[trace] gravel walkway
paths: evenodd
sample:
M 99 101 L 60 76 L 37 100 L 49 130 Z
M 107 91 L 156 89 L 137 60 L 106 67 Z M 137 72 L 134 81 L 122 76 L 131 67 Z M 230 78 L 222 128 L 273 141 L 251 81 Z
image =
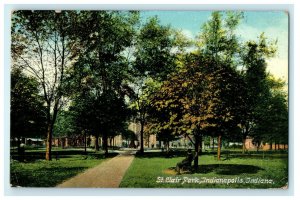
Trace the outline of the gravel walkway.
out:
M 121 153 L 121 154 L 109 160 L 104 162 L 93 168 L 89 169 L 82 173 L 56 186 L 58 187 L 63 188 L 118 188 L 121 182 L 124 175 L 134 158 L 134 153 L 130 151 Z

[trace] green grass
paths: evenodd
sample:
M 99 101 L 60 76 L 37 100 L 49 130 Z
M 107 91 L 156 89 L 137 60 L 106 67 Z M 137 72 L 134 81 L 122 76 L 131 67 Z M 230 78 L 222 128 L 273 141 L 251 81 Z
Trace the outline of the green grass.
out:
M 199 159 L 199 170 L 190 174 L 186 174 L 176 175 L 173 169 L 184 157 L 181 156 L 169 158 L 162 157 L 157 154 L 149 154 L 144 156 L 136 157 L 124 177 L 121 183 L 121 187 L 150 188 L 278 188 L 286 185 L 288 174 L 288 161 L 287 154 L 259 154 L 243 155 L 237 153 L 229 156 L 224 155 L 224 157 L 221 161 L 217 161 L 214 155 L 210 154 L 206 155 L 202 155 Z M 250 179 L 255 182 L 258 179 L 265 179 L 272 180 L 271 183 L 247 183 Z M 233 181 L 236 180 L 243 180 L 245 183 L 219 183 L 220 179 Z M 173 180 L 175 183 L 169 183 Z M 176 179 L 177 177 L 178 183 L 176 183 Z M 162 180 L 161 183 L 157 181 Z
M 38 151 L 32 151 L 26 152 L 25 161 L 20 162 L 11 158 L 10 169 L 10 182 L 12 186 L 31 187 L 54 187 L 65 180 L 74 176 L 82 172 L 87 169 L 95 166 L 99 164 L 105 160 L 103 154 L 99 153 L 97 154 L 93 153 L 89 153 L 85 156 L 82 151 L 58 150 L 60 159 L 56 160 L 54 155 L 52 161 L 48 161 L 39 158 L 44 157 L 44 152 Z

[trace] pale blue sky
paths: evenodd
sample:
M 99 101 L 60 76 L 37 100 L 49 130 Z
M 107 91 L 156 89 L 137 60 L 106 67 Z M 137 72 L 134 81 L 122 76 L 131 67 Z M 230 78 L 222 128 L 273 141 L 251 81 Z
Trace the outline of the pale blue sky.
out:
M 268 70 L 277 77 L 279 77 L 287 81 L 288 79 L 288 16 L 286 12 L 282 11 L 244 11 L 244 18 L 239 26 L 236 31 L 237 35 L 244 41 L 249 40 L 256 40 L 259 35 L 264 31 L 267 38 L 274 40 L 278 39 L 278 51 L 277 56 L 273 58 L 268 60 Z M 194 37 L 199 34 L 201 30 L 201 26 L 210 18 L 211 11 L 142 11 L 141 16 L 144 20 L 151 16 L 157 15 L 161 23 L 165 25 L 170 25 L 175 28 L 182 29 L 185 34 L 190 37 Z

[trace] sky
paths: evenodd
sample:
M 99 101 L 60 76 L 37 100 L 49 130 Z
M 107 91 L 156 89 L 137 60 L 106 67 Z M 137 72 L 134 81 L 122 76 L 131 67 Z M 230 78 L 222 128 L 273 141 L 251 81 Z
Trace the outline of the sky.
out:
M 272 58 L 267 60 L 267 70 L 277 78 L 282 78 L 287 84 L 288 80 L 288 18 L 289 18 L 287 13 L 283 11 L 244 11 L 244 18 L 241 22 L 236 31 L 237 36 L 242 40 L 240 41 L 256 40 L 261 33 L 264 32 L 266 37 L 271 40 L 278 40 L 277 46 L 278 48 L 276 56 Z M 143 11 L 140 16 L 145 20 L 152 16 L 157 16 L 163 25 L 171 25 L 171 27 L 182 30 L 185 35 L 190 38 L 193 38 L 198 35 L 201 31 L 201 27 L 209 18 L 212 12 L 208 11 Z

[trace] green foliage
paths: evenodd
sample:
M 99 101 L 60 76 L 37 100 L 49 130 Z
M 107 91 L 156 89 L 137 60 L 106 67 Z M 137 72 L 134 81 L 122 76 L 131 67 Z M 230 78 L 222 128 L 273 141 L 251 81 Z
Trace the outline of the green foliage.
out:
M 281 83 L 273 79 L 266 71 L 266 59 L 275 55 L 276 51 L 276 41 L 268 42 L 263 33 L 259 36 L 258 41 L 248 41 L 245 45 L 245 47 L 241 55 L 245 69 L 246 70 L 241 72 L 246 86 L 242 93 L 244 105 L 243 111 L 241 114 L 242 118 L 241 127 L 243 130 L 243 137 L 249 136 L 253 137 L 255 143 L 259 146 L 263 142 L 274 142 L 273 138 L 277 138 L 283 134 L 286 139 L 285 144 L 287 141 L 287 135 L 288 131 L 287 124 L 287 109 L 286 105 L 285 94 L 281 94 L 281 98 L 275 97 L 278 92 L 282 90 L 284 83 Z M 282 109 L 275 110 L 274 99 L 278 98 L 276 102 L 282 106 L 277 105 Z M 280 126 L 285 126 L 285 130 L 282 129 L 283 133 L 275 129 Z M 276 124 L 271 122 L 278 122 Z
M 256 110 L 255 126 L 253 131 L 250 135 L 253 137 L 256 142 L 260 143 L 261 141 L 265 142 L 281 144 L 288 144 L 288 113 L 287 96 L 285 92 L 281 92 L 281 89 L 284 84 L 280 80 L 268 79 L 268 85 L 270 94 L 264 102 L 260 103 Z
M 138 20 L 138 12 L 132 12 L 100 11 L 95 12 L 87 11 L 81 11 L 77 13 L 75 29 L 77 30 L 70 35 L 77 48 L 77 51 L 72 52 L 72 56 L 77 58 L 76 62 L 70 72 L 70 82 L 68 87 L 73 89 L 72 97 L 73 101 L 70 109 L 74 116 L 75 123 L 78 129 L 97 137 L 103 136 L 104 146 L 107 152 L 107 138 L 112 137 L 124 131 L 125 122 L 131 115 L 125 103 L 125 95 L 129 96 L 132 91 L 128 85 L 129 75 L 129 67 L 125 52 L 132 45 L 132 41 L 135 35 L 135 26 Z
M 54 12 L 56 11 L 38 11 L 21 10 L 13 12 L 11 33 L 13 40 L 11 48 L 12 54 L 12 66 L 21 68 L 25 72 L 35 79 L 37 81 L 42 94 L 43 100 L 46 107 L 47 128 L 46 155 L 46 160 L 51 160 L 51 152 L 52 134 L 58 111 L 60 110 L 65 103 L 65 98 L 67 95 L 64 88 L 65 82 L 65 75 L 72 62 L 70 54 L 73 49 L 72 43 L 70 41 L 69 33 L 73 31 L 71 20 L 76 12 L 70 11 Z
M 133 139 L 133 141 L 137 139 L 135 133 L 133 131 L 126 129 L 128 130 L 124 129 L 126 130 L 122 131 L 122 137 L 123 139 L 129 141 L 127 140 L 132 141 Z
M 262 137 L 266 140 L 262 131 L 258 131 L 258 127 L 262 126 L 263 122 L 262 118 L 269 118 L 263 116 L 265 112 L 271 112 L 263 108 L 275 107 L 270 105 L 271 101 L 270 97 L 271 91 L 270 84 L 279 87 L 279 85 L 268 81 L 266 70 L 266 59 L 275 55 L 276 51 L 276 41 L 268 42 L 263 33 L 259 36 L 258 41 L 249 41 L 244 44 L 235 36 L 234 32 L 240 21 L 243 17 L 243 13 L 233 12 L 213 12 L 211 18 L 203 26 L 198 43 L 199 51 L 181 56 L 180 66 L 176 72 L 172 73 L 163 81 L 159 90 L 150 97 L 152 107 L 151 114 L 154 118 L 151 128 L 158 133 L 163 131 L 167 136 L 174 135 L 181 135 L 192 134 L 195 139 L 204 135 L 208 135 L 213 136 L 222 135 L 226 140 L 237 141 L 242 138 L 240 134 L 242 132 L 243 137 L 252 135 L 256 135 L 255 139 Z M 255 133 L 250 132 L 256 128 Z M 282 120 L 285 125 L 287 120 Z M 272 115 L 276 115 L 274 111 Z
M 172 54 L 172 50 L 179 42 L 174 39 L 172 29 L 168 26 L 163 26 L 159 24 L 159 20 L 156 18 L 150 18 L 141 28 L 138 32 L 136 41 L 133 64 L 133 74 L 137 77 L 133 84 L 135 94 L 132 99 L 132 104 L 131 106 L 137 114 L 137 119 L 141 126 L 140 139 L 141 137 L 141 152 L 143 152 L 144 129 L 145 125 L 150 130 L 146 132 L 148 135 L 154 132 L 150 129 L 154 128 L 148 124 L 147 124 L 151 117 L 149 114 L 150 105 L 149 96 L 156 92 L 159 88 L 161 81 L 165 79 L 171 72 L 175 70 L 175 61 L 176 55 Z M 182 45 L 183 39 L 181 43 Z
M 153 105 L 154 109 L 157 113 L 159 129 L 172 129 L 173 134 L 194 134 L 199 131 L 204 132 L 209 129 L 206 133 L 214 134 L 214 132 L 227 133 L 229 129 L 235 128 L 239 122 L 240 107 L 238 106 L 241 101 L 241 97 L 239 95 L 239 91 L 243 86 L 241 78 L 235 69 L 236 62 L 234 62 L 239 51 L 237 38 L 234 36 L 233 32 L 242 16 L 241 14 L 228 13 L 228 17 L 225 22 L 222 18 L 221 12 L 213 12 L 211 20 L 204 24 L 199 43 L 199 52 L 196 54 L 191 54 L 186 56 L 183 61 L 180 69 L 171 75 L 164 81 L 160 90 L 153 98 Z
M 144 138 L 143 134 L 155 134 L 163 140 L 172 140 L 184 135 L 189 135 L 200 141 L 203 136 L 221 136 L 230 141 L 252 135 L 256 141 L 264 140 L 281 142 L 287 140 L 287 109 L 286 94 L 280 93 L 283 83 L 272 81 L 266 72 L 266 60 L 276 54 L 276 41 L 269 41 L 262 33 L 256 41 L 248 41 L 244 43 L 235 35 L 235 31 L 243 17 L 243 12 L 212 12 L 211 18 L 203 25 L 200 34 L 196 40 L 189 40 L 179 31 L 160 24 L 158 17 L 150 18 L 142 25 L 139 16 L 139 12 L 115 11 L 15 11 L 12 17 L 12 50 L 13 66 L 21 69 L 35 79 L 37 90 L 33 92 L 42 94 L 43 101 L 37 95 L 33 98 L 45 105 L 49 141 L 53 127 L 55 133 L 66 135 L 78 132 L 99 136 L 105 141 L 110 137 L 123 133 L 124 138 L 133 138 L 126 128 L 128 120 L 135 118 L 141 125 L 141 142 Z M 190 52 L 188 48 L 196 46 L 197 50 Z M 26 101 L 32 98 L 25 96 Z M 65 106 L 65 111 L 60 110 Z
M 238 26 L 240 21 L 243 17 L 243 13 L 239 12 L 227 12 L 225 18 L 223 12 L 218 11 L 214 11 L 211 16 L 211 18 L 204 24 L 202 28 L 202 32 L 199 37 L 199 42 L 198 44 L 200 52 L 204 54 L 210 58 L 216 66 L 219 62 L 228 63 L 233 63 L 237 64 L 238 59 L 236 57 L 240 51 L 240 42 L 234 33 L 234 31 Z
M 208 69 L 211 65 L 209 62 L 197 57 L 197 60 L 192 59 L 186 62 L 187 68 L 173 74 L 168 81 L 165 81 L 159 91 L 153 95 L 151 100 L 153 108 L 151 114 L 156 117 L 156 126 L 158 131 L 168 130 L 172 134 L 179 134 L 183 135 L 188 134 L 198 134 L 199 130 L 204 134 L 213 135 L 217 132 L 224 135 L 234 132 L 240 119 L 240 107 L 241 97 L 238 95 L 242 85 L 242 81 L 238 74 L 231 67 L 223 66 L 217 70 L 211 71 Z
M 70 107 L 70 111 L 72 112 L 75 122 L 79 130 L 83 130 L 93 135 L 101 135 L 106 134 L 110 135 L 114 134 L 119 133 L 123 130 L 125 122 L 130 115 L 129 110 L 125 104 L 124 100 L 116 95 L 113 91 L 105 91 L 107 92 L 100 95 L 101 96 L 94 95 L 91 93 L 86 93 L 83 95 L 76 98 L 73 105 Z
M 16 138 L 25 137 L 43 137 L 46 129 L 46 112 L 43 102 L 42 98 L 39 93 L 38 83 L 35 79 L 27 77 L 18 69 L 13 69 L 11 73 L 11 138 L 18 137 Z
M 137 37 L 137 42 L 135 56 L 135 61 L 134 66 L 137 70 L 137 72 L 143 76 L 149 76 L 154 79 L 164 79 L 168 74 L 174 70 L 174 66 L 175 56 L 171 54 L 171 50 L 175 45 L 174 39 L 171 37 L 172 33 L 170 27 L 160 25 L 158 18 L 150 18 L 147 22 L 141 29 Z
M 77 133 L 77 134 L 80 133 L 80 130 L 76 130 L 76 126 L 74 118 L 73 113 L 69 111 L 60 111 L 58 114 L 56 122 L 53 129 L 53 135 L 56 137 L 64 137 L 71 136 Z

